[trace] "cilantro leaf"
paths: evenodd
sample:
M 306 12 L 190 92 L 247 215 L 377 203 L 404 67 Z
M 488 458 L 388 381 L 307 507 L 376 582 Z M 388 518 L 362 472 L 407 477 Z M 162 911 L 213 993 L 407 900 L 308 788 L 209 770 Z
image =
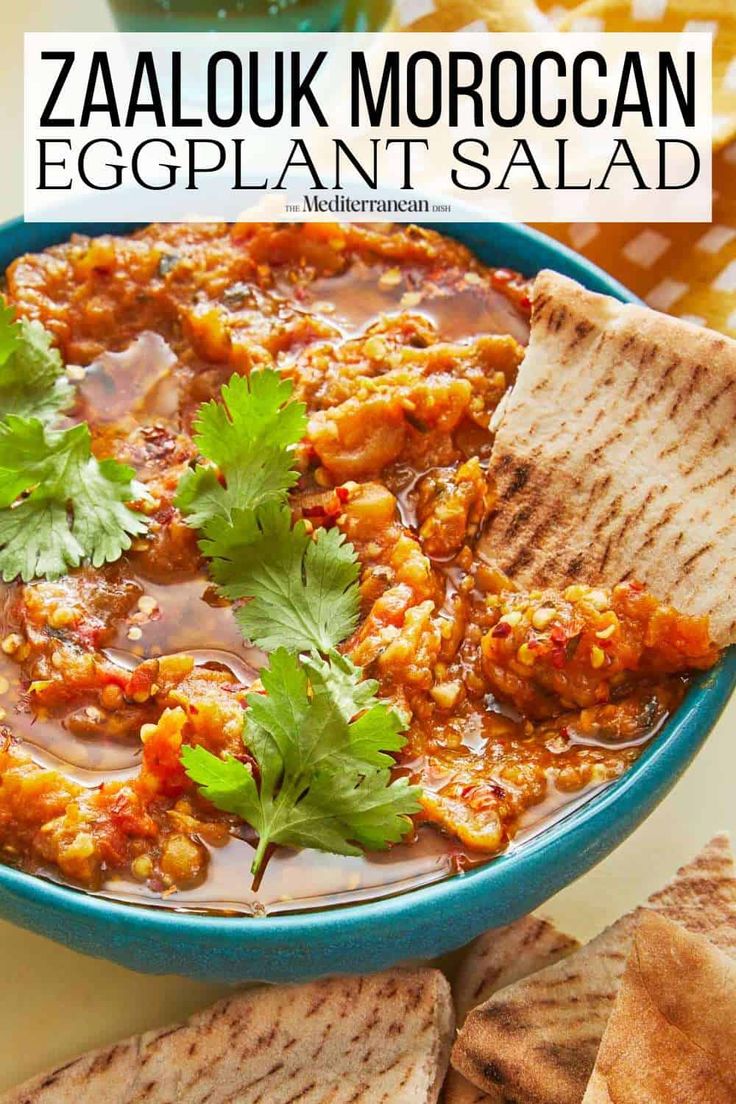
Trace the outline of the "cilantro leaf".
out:
M 211 560 L 210 569 L 223 594 L 231 600 L 251 599 L 237 611 L 236 616 L 244 636 L 269 652 L 283 646 L 294 652 L 314 650 L 325 652 L 349 635 L 356 626 L 359 612 L 358 561 L 354 550 L 339 530 L 319 528 L 312 537 L 301 520 L 293 526 L 288 506 L 268 502 L 254 515 L 246 511 L 233 511 L 230 524 L 219 518 L 208 526 L 200 547 Z
M 419 810 L 418 791 L 403 778 L 391 781 L 389 752 L 403 747 L 402 721 L 397 712 L 374 697 L 375 683 L 361 680 L 359 668 L 333 651 L 327 661 L 313 656 L 301 661 L 283 649 L 275 650 L 261 676 L 265 693 L 249 694 L 243 741 L 258 766 L 258 783 L 249 766 L 231 758 L 223 760 L 202 748 L 184 748 L 181 756 L 189 777 L 200 786 L 202 794 L 220 808 L 245 818 L 258 832 L 259 842 L 252 869 L 257 875 L 269 844 L 314 848 L 346 855 L 359 855 L 362 848 L 383 849 L 403 838 L 411 828 L 408 815 Z
M 35 417 L 47 422 L 70 405 L 74 394 L 74 389 L 64 373 L 64 367 L 60 353 L 52 344 L 52 337 L 39 322 L 22 319 L 15 320 L 13 311 L 0 295 L 0 417 L 13 414 L 25 417 Z
M 260 817 L 260 802 L 257 785 L 250 766 L 231 756 L 222 759 L 199 745 L 193 746 L 187 745 L 182 748 L 181 759 L 190 778 L 198 782 L 202 795 L 220 809 L 238 816 L 248 823 L 254 823 Z
M 233 509 L 252 510 L 269 501 L 280 500 L 298 478 L 294 467 L 294 447 L 306 432 L 306 409 L 303 403 L 290 402 L 292 383 L 272 369 L 252 371 L 249 377 L 234 375 L 222 388 L 222 402 L 211 401 L 201 405 L 195 424 L 195 442 L 202 455 L 218 469 L 224 485 L 212 467 L 200 465 L 184 475 L 179 485 L 176 504 L 193 527 L 205 529 L 214 518 L 231 519 Z
M 135 482 L 133 470 L 111 459 L 99 461 L 92 455 L 89 429 L 85 422 L 65 430 L 49 430 L 40 420 L 10 415 L 0 422 L 0 572 L 6 582 L 18 576 L 25 581 L 37 576 L 56 578 L 87 558 L 96 567 L 116 559 L 131 545 L 131 538 L 147 530 L 146 518 L 130 509 L 125 503 L 146 495 L 142 486 Z
M 20 337 L 19 330 L 15 322 L 15 311 L 6 301 L 4 297 L 0 295 L 0 363 L 4 363 L 16 351 Z

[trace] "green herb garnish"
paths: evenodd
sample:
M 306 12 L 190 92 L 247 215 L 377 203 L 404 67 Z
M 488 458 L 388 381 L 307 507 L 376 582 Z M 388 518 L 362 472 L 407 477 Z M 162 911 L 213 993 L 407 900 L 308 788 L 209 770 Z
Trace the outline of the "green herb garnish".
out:
M 185 473 L 179 485 L 176 503 L 193 527 L 207 530 L 208 523 L 217 518 L 230 519 L 232 510 L 251 511 L 268 501 L 283 501 L 285 492 L 295 483 L 298 474 L 294 469 L 294 448 L 304 434 L 306 427 L 305 406 L 291 401 L 292 383 L 271 369 L 251 372 L 250 377 L 235 375 L 222 388 L 222 402 L 211 401 L 201 405 L 195 424 L 195 442 L 201 454 L 214 466 L 199 465 L 192 471 Z
M 18 576 L 25 581 L 38 576 L 55 579 L 88 558 L 95 568 L 115 560 L 131 545 L 132 537 L 146 532 L 147 519 L 125 505 L 132 499 L 146 497 L 145 489 L 134 481 L 134 470 L 111 459 L 99 461 L 92 455 L 89 428 L 84 422 L 65 430 L 51 430 L 37 419 L 10 415 L 0 420 L 0 571 L 5 582 Z
M 357 624 L 359 599 L 357 586 L 359 567 L 354 550 L 339 530 L 318 529 L 313 537 L 301 520 L 293 526 L 289 506 L 269 503 L 254 514 L 235 511 L 232 526 L 217 518 L 207 529 L 201 548 L 211 559 L 210 570 L 222 593 L 231 600 L 250 599 L 235 614 L 245 637 L 269 652 L 282 647 L 295 652 L 311 650 L 325 652 L 351 634 Z
M 235 614 L 245 637 L 273 654 L 261 675 L 265 692 L 248 695 L 243 742 L 258 771 L 235 757 L 221 758 L 200 747 L 184 747 L 181 758 L 189 776 L 215 806 L 239 816 L 258 831 L 259 841 L 252 869 L 258 876 L 270 844 L 307 847 L 349 855 L 359 854 L 361 848 L 382 849 L 399 840 L 411 829 L 408 815 L 419 810 L 418 789 L 402 779 L 391 782 L 392 753 L 403 747 L 403 721 L 396 710 L 375 698 L 376 681 L 363 679 L 361 669 L 333 649 L 356 628 L 359 610 L 359 564 L 354 550 L 338 530 L 320 528 L 312 535 L 301 520 L 294 524 L 286 495 L 298 476 L 294 469 L 295 449 L 307 428 L 304 405 L 290 402 L 292 384 L 269 369 L 252 372 L 248 381 L 235 376 L 222 390 L 224 403 L 205 403 L 196 422 L 198 448 L 205 461 L 182 479 L 176 502 L 200 535 L 200 546 L 223 596 L 242 603 Z
M 46 423 L 69 406 L 73 400 L 74 390 L 66 376 L 60 352 L 52 345 L 52 337 L 40 323 L 23 319 L 15 320 L 14 310 L 0 296 L 0 411 L 3 416 L 13 414 L 24 417 L 35 417 Z
M 75 392 L 65 376 L 62 359 L 49 334 L 40 323 L 14 319 L 14 312 L 0 295 L 0 573 L 6 582 L 19 576 L 24 582 L 36 577 L 57 578 L 87 559 L 96 567 L 117 559 L 131 544 L 132 538 L 147 531 L 147 518 L 126 506 L 130 500 L 147 497 L 144 488 L 135 481 L 132 469 L 111 459 L 99 461 L 92 455 L 90 431 L 85 422 L 66 429 L 53 429 L 49 423 L 71 404 Z
M 258 782 L 250 766 L 232 757 L 221 759 L 200 747 L 184 747 L 181 758 L 190 777 L 200 785 L 202 794 L 220 808 L 238 815 L 255 828 L 260 838 L 251 871 L 258 875 L 269 844 L 314 848 L 346 855 L 359 855 L 362 848 L 380 850 L 402 839 L 411 826 L 407 815 L 418 811 L 417 789 L 402 778 L 391 782 L 388 751 L 399 749 L 403 744 L 399 714 L 374 697 L 376 682 L 360 679 L 360 671 L 347 659 L 333 652 L 327 661 L 314 656 L 300 660 L 283 649 L 275 651 L 260 675 L 266 694 L 249 694 L 243 741 L 258 768 Z

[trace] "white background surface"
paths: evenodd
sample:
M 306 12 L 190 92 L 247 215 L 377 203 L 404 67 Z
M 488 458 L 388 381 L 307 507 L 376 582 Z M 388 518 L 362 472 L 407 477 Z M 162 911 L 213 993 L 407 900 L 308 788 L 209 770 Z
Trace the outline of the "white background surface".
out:
M 69 950 L 0 922 L 0 1090 L 92 1046 L 184 1016 L 224 990 L 172 977 L 154 978 L 135 974 L 103 962 L 76 955 Z M 569 931 L 587 938 L 668 878 L 672 871 L 717 831 L 726 827 L 736 835 L 736 700 L 731 704 L 690 771 L 655 813 L 623 846 L 592 872 L 549 902 L 544 911 Z M 0 177 L 0 219 L 20 213 L 22 174 L 20 146 L 22 127 L 22 30 L 104 30 L 111 25 L 102 0 L 37 0 L 28 7 L 13 0 L 0 0 L 0 134 L 4 159 Z

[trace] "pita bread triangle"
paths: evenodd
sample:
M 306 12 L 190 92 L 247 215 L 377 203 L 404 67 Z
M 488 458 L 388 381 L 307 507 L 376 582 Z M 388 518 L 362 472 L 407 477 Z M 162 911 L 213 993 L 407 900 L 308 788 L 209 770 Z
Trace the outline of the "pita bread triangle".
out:
M 292 1104 L 436 1104 L 447 1066 L 454 1021 L 449 985 L 439 971 L 427 968 L 410 971 L 394 970 L 372 976 L 334 978 L 298 986 L 279 986 L 244 991 L 196 1014 L 184 1024 L 138 1036 L 84 1056 L 56 1070 L 36 1078 L 0 1097 L 3 1104 Z
M 528 915 L 509 925 L 486 932 L 472 943 L 466 952 L 455 976 L 453 988 L 457 1021 L 461 1025 L 469 1011 L 498 990 L 556 961 L 575 950 L 580 944 L 576 940 L 560 932 L 549 922 L 533 915 Z M 484 1092 L 473 1085 L 455 1070 L 450 1070 L 446 1079 L 442 1104 L 487 1104 L 489 1098 Z
M 499 498 L 481 543 L 483 557 L 494 562 L 520 586 L 563 588 L 574 582 L 610 585 L 637 578 L 657 597 L 689 615 L 709 615 L 712 640 L 720 647 L 736 640 L 736 341 L 686 322 L 593 293 L 557 273 L 543 270 L 535 279 L 530 342 L 515 384 L 500 417 L 489 468 Z
M 632 948 L 619 991 L 582 1104 L 672 1104 L 677 1101 L 704 1104 L 732 1104 L 736 1097 L 736 963 L 702 936 L 693 934 L 658 914 L 644 910 L 634 933 Z
M 640 913 L 639 909 L 621 918 L 588 944 L 562 960 L 498 992 L 468 1015 L 454 1048 L 452 1066 L 489 1095 L 494 1104 L 580 1104 L 618 991 Z M 648 899 L 647 907 L 697 934 L 705 936 L 722 951 L 736 959 L 736 873 L 728 837 L 720 834 L 690 863 L 683 867 L 669 884 Z

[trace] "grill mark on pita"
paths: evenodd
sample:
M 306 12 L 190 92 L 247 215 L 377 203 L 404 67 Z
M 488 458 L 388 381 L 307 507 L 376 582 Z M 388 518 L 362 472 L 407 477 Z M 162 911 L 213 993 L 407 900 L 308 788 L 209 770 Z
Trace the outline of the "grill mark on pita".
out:
M 537 291 L 534 296 L 532 310 L 533 317 L 541 317 L 546 307 L 550 301 L 551 295 Z
M 653 500 L 655 495 L 661 495 L 662 491 L 667 489 L 661 486 L 655 487 L 650 487 L 646 494 L 641 501 L 629 520 L 629 524 L 634 527 L 647 511 L 647 508 Z
M 538 1046 L 538 1053 L 555 1067 L 565 1073 L 572 1074 L 575 1079 L 587 1077 L 592 1069 L 595 1050 L 593 1052 L 593 1061 L 589 1061 L 589 1055 L 580 1052 L 584 1046 L 597 1047 L 601 1039 L 589 1039 L 577 1040 L 571 1044 L 544 1042 Z
M 562 972 L 558 976 L 549 979 L 532 975 L 524 982 L 529 990 L 539 987 L 546 989 L 552 989 L 559 986 L 563 987 L 579 981 L 582 975 L 577 971 L 573 970 L 568 972 Z
M 324 1048 L 328 1037 L 332 1029 L 332 1022 L 328 1022 L 323 1029 L 321 1038 L 312 1053 L 312 1060 L 316 1060 Z
M 647 356 L 647 351 L 645 348 L 640 356 L 639 365 L 639 371 L 633 373 L 623 396 L 626 401 L 630 400 L 641 383 L 645 382 L 645 378 L 642 370 L 648 359 L 651 359 L 651 355 Z
M 492 1023 L 500 1030 L 509 1034 L 515 1034 L 523 1032 L 528 1027 L 525 1017 L 521 1016 L 518 1010 L 503 1003 L 498 1003 L 492 998 L 488 1003 L 475 1010 L 474 1015 Z
M 595 429 L 607 416 L 607 412 L 602 405 L 597 411 L 596 415 L 591 426 L 591 430 Z
M 683 570 L 687 570 L 703 555 L 713 548 L 712 542 L 708 542 L 684 561 L 683 566 Z
M 682 403 L 690 392 L 690 390 L 685 390 L 682 388 L 675 392 L 671 405 L 665 416 L 669 420 L 673 420 Z
M 533 510 L 532 505 L 528 504 L 517 510 L 511 517 L 505 532 L 505 536 L 507 540 L 513 539 L 520 528 L 522 528 L 531 517 Z
M 101 1052 L 95 1059 L 91 1065 L 89 1071 L 90 1074 L 104 1073 L 111 1065 L 115 1058 L 119 1056 L 121 1052 L 127 1048 L 123 1043 L 112 1047 L 106 1051 Z
M 279 1019 L 268 1030 L 259 1034 L 255 1041 L 255 1045 L 252 1051 L 244 1050 L 244 1056 L 250 1053 L 254 1053 L 261 1049 L 266 1049 L 271 1046 L 277 1034 L 279 1026 Z
M 299 1090 L 294 1094 L 284 1100 L 284 1104 L 293 1104 L 300 1099 L 303 1100 L 305 1096 L 316 1088 L 316 1081 L 312 1081 L 303 1088 Z
M 637 558 L 639 554 L 653 545 L 660 530 L 666 526 L 671 520 L 676 511 L 675 505 L 670 505 L 664 511 L 658 520 L 652 526 L 646 538 L 640 545 L 633 558 Z
M 576 346 L 595 329 L 594 324 L 586 320 L 582 320 L 575 323 L 571 337 L 568 343 L 568 349 L 572 349 Z
M 516 463 L 510 482 L 502 494 L 503 500 L 508 501 L 521 491 L 526 485 L 529 479 L 531 472 L 530 466 L 526 463 Z
M 475 1062 L 478 1072 L 483 1080 L 495 1086 L 502 1087 L 506 1079 L 502 1067 L 495 1062 L 476 1058 Z
M 51 1073 L 41 1081 L 40 1086 L 43 1089 L 50 1087 L 58 1080 L 61 1075 L 84 1062 L 85 1058 L 79 1058 L 71 1061 Z
M 558 518 L 554 517 L 552 513 L 546 513 L 534 531 L 529 542 L 532 548 L 535 548 L 536 544 L 541 541 L 545 534 L 554 526 L 558 526 L 559 522 Z M 525 548 L 521 552 L 529 552 L 531 557 L 531 548 Z M 534 941 L 537 936 L 538 932 L 533 935 Z M 523 560 L 519 566 L 525 566 Z
M 528 947 L 536 943 L 546 928 L 546 923 L 536 918 L 534 924 L 530 926 L 524 934 L 522 941 L 522 947 Z
M 504 570 L 506 574 L 512 577 L 531 562 L 533 555 L 531 549 L 527 546 L 522 546 L 516 553 L 511 560 L 504 565 Z
M 623 429 L 618 426 L 614 427 L 606 438 L 595 450 L 600 458 L 605 456 L 612 446 L 623 437 Z M 604 410 L 604 414 L 609 415 L 609 412 Z
M 680 393 L 684 399 L 689 398 L 692 394 L 703 375 L 705 370 L 703 364 L 698 362 L 688 377 L 684 388 L 680 388 Z
M 547 377 L 543 377 L 537 381 L 531 389 L 531 396 L 537 396 L 551 387 L 551 380 Z
M 568 316 L 568 311 L 565 305 L 561 304 L 552 308 L 548 313 L 545 321 L 548 329 L 552 332 L 557 333 L 560 331 Z
M 723 397 L 736 388 L 736 378 L 729 378 L 720 385 L 703 403 L 695 412 L 692 417 L 692 421 L 699 421 L 717 405 Z
M 151 1041 L 156 1042 L 160 1040 L 168 1038 L 186 1029 L 183 1025 L 175 1025 L 168 1029 L 164 1029 L 156 1033 L 155 1039 Z
M 655 343 L 653 343 L 644 347 L 639 359 L 639 367 L 640 371 L 644 369 L 654 361 L 657 359 L 660 347 Z M 675 365 L 680 362 L 675 361 Z
M 329 994 L 325 992 L 318 996 L 317 996 L 306 1012 L 304 1017 L 308 1019 L 315 1015 L 327 1002 L 329 998 Z
M 700 483 L 695 485 L 692 489 L 692 493 L 699 494 L 735 474 L 736 470 L 733 465 L 729 465 L 719 473 Z
M 271 1078 L 285 1068 L 285 1063 L 282 1061 L 277 1061 L 268 1071 L 259 1077 L 250 1081 L 237 1091 L 241 1093 L 247 1090 L 252 1090 L 265 1081 Z
M 606 566 L 613 547 L 613 538 L 610 534 L 606 541 L 599 564 L 600 571 L 603 572 Z
M 498 968 L 488 972 L 479 978 L 477 984 L 474 988 L 472 995 L 474 999 L 479 1000 L 481 994 L 485 988 L 494 988 L 501 975 Z
M 675 357 L 669 361 L 667 366 L 661 375 L 661 384 L 668 384 L 671 377 L 675 370 L 680 366 L 681 362 L 679 358 Z

